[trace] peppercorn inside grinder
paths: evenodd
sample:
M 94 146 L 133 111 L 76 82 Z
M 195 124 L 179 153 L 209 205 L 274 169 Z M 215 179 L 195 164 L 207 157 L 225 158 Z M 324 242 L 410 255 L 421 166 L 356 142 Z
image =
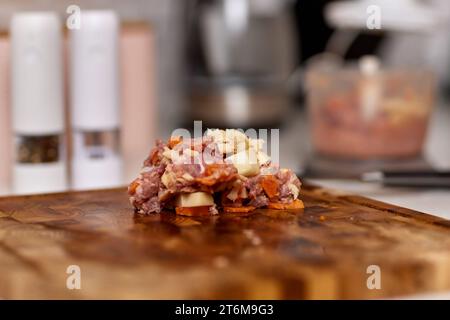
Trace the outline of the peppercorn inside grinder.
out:
M 65 161 L 63 89 L 62 44 L 61 23 L 56 13 L 48 12 L 26 12 L 15 14 L 11 21 L 11 32 L 12 50 L 11 59 L 12 115 L 12 127 L 15 137 L 14 141 L 13 192 L 17 194 L 31 194 L 64 191 L 67 187 L 67 177 Z

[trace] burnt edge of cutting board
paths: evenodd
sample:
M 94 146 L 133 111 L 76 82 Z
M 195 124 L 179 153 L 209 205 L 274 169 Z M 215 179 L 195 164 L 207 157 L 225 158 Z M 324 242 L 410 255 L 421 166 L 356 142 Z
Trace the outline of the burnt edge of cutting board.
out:
M 105 190 L 0 198 L 0 298 L 160 298 L 195 299 L 234 298 L 249 299 L 350 298 L 376 298 L 443 290 L 450 290 L 450 224 L 448 220 L 355 195 L 351 195 L 306 184 L 301 191 L 306 205 L 305 210 L 282 210 L 260 209 L 248 214 L 225 214 L 221 216 L 192 218 L 165 213 L 147 216 L 134 215 L 124 188 Z M 82 290 L 68 290 L 66 285 L 68 265 L 79 265 L 82 273 Z M 367 282 L 372 273 L 367 273 L 368 266 L 379 266 L 381 273 L 381 289 L 368 289 Z

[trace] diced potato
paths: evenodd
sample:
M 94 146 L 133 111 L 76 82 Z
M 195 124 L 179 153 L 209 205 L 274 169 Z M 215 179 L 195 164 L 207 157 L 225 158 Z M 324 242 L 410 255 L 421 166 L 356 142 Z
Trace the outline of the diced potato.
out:
M 257 164 L 235 164 L 235 168 L 236 167 L 239 174 L 244 176 L 249 177 L 257 175 L 259 172 L 259 165 Z
M 183 156 L 188 157 L 197 157 L 201 154 L 198 151 L 189 149 L 184 149 L 183 152 Z
M 252 148 L 258 152 L 262 150 L 264 145 L 264 140 L 262 139 L 249 139 L 249 144 L 250 148 Z
M 226 129 L 225 134 L 227 141 L 233 143 L 233 142 L 238 144 L 242 143 L 246 143 L 248 141 L 248 137 L 242 132 L 238 130 L 232 129 Z
M 162 176 L 161 177 L 161 181 L 164 185 L 166 188 L 170 188 L 170 186 L 176 182 L 176 177 L 174 173 L 166 170 Z
M 257 154 L 255 150 L 253 149 L 248 149 L 243 151 L 242 151 L 235 154 L 231 155 L 225 159 L 225 161 L 230 163 L 230 162 L 234 164 L 259 164 Z
M 257 154 L 258 161 L 260 164 L 264 164 L 272 160 L 271 159 L 266 153 L 265 153 L 261 151 L 260 150 Z
M 206 135 L 213 138 L 215 143 L 217 143 L 219 151 L 224 154 L 233 153 L 237 151 L 244 150 L 248 148 L 248 139 L 246 135 L 242 132 L 238 130 L 232 129 L 221 130 L 219 129 L 207 129 Z
M 233 153 L 235 148 L 234 149 L 234 145 L 222 142 L 221 142 L 217 144 L 219 152 L 223 154 L 226 154 Z
M 188 173 L 184 173 L 182 176 L 183 179 L 187 181 L 191 181 L 195 179 Z
M 248 137 L 241 131 L 233 129 L 219 130 L 221 129 L 208 129 L 206 135 L 213 138 L 218 147 L 219 151 L 223 154 L 230 155 L 226 158 L 226 162 L 234 164 L 238 171 L 238 173 L 244 176 L 252 176 L 257 175 L 260 171 L 260 164 L 264 164 L 270 161 L 270 157 L 262 151 L 264 143 L 264 139 L 252 139 Z
M 188 193 L 180 194 L 177 198 L 174 204 L 178 207 L 191 207 L 210 206 L 214 205 L 214 201 L 212 195 L 208 193 L 204 192 L 196 192 L 192 193 Z
M 288 186 L 289 189 L 294 197 L 294 199 L 297 199 L 299 195 L 299 191 L 300 191 L 297 186 L 293 185 L 295 184 L 290 183 Z
M 222 142 L 225 141 L 225 131 L 218 129 L 208 129 L 206 132 L 206 136 L 211 137 L 213 138 L 216 143 Z
M 248 149 L 248 150 L 240 152 L 236 154 L 230 156 L 225 159 L 226 163 L 232 163 L 237 169 L 239 174 L 247 177 L 257 175 L 259 172 L 259 165 L 256 152 L 252 149 Z
M 172 160 L 172 150 L 167 147 L 164 147 L 163 156 L 170 160 L 171 158 Z

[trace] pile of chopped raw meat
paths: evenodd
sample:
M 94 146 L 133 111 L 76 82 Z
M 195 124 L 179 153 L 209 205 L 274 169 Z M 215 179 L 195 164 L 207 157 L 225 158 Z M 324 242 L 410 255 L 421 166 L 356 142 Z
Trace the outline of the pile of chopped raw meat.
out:
M 266 207 L 274 209 L 294 209 L 303 208 L 303 203 L 298 198 L 301 184 L 298 178 L 291 170 L 279 168 L 273 164 L 267 154 L 262 151 L 263 141 L 249 138 L 241 132 L 236 130 L 208 130 L 204 137 L 192 139 L 183 139 L 179 137 L 173 137 L 166 143 L 159 140 L 151 151 L 138 177 L 129 186 L 128 191 L 131 203 L 137 212 L 143 214 L 158 213 L 165 209 L 175 209 L 178 214 L 189 215 L 206 215 L 217 214 L 221 208 L 224 212 L 248 212 L 257 208 Z

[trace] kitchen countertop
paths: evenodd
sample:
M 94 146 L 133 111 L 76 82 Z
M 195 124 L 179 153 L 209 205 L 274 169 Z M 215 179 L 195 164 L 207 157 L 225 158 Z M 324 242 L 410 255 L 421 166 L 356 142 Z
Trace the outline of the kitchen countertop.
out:
M 387 188 L 379 185 L 363 183 L 355 180 L 331 179 L 315 179 L 309 181 L 322 186 L 360 195 L 407 208 L 432 214 L 450 220 L 450 190 L 443 189 L 439 190 L 400 188 Z M 282 166 L 289 167 L 301 173 L 305 168 L 308 158 L 310 147 L 307 142 L 308 128 L 305 113 L 297 110 L 297 116 L 292 118 L 291 123 L 280 130 L 280 151 L 281 157 L 280 161 Z M 429 163 L 440 169 L 450 168 L 450 148 L 447 143 L 450 136 L 450 108 L 441 106 L 434 113 L 425 151 L 425 156 Z M 401 296 L 400 299 L 450 299 L 450 292 L 444 292 L 427 295 Z
M 0 198 L 0 297 L 7 299 L 53 298 L 58 299 L 239 299 L 368 299 L 387 298 L 428 293 L 436 294 L 450 289 L 450 225 L 447 220 L 365 198 L 305 185 L 302 192 L 305 209 L 283 210 L 260 209 L 246 214 L 224 214 L 212 217 L 187 217 L 168 212 L 150 215 L 135 215 L 129 203 L 125 188 L 19 197 Z M 368 267 L 378 266 L 381 273 L 380 286 L 375 289 L 368 284 Z M 75 283 L 70 283 L 66 271 L 77 267 L 81 290 L 69 290 Z
M 332 179 L 312 179 L 311 182 L 325 187 L 362 195 L 370 198 L 438 216 L 450 220 L 450 189 L 439 189 L 389 188 L 381 185 L 364 183 L 356 180 Z M 304 171 L 310 154 L 310 146 L 307 141 L 308 132 L 306 116 L 305 111 L 298 111 L 297 115 L 286 128 L 282 129 L 280 133 L 280 147 L 281 157 L 280 161 L 283 166 L 292 168 L 300 173 Z M 450 105 L 442 104 L 435 110 L 430 123 L 430 127 L 424 152 L 425 159 L 433 166 L 438 169 L 450 169 L 450 147 L 448 141 L 450 137 Z M 438 293 L 397 297 L 401 299 L 450 299 L 450 291 Z
M 326 187 L 338 189 L 344 191 L 361 195 L 381 201 L 432 214 L 443 218 L 450 219 L 450 189 L 437 189 L 389 188 L 374 184 L 363 183 L 356 180 L 334 179 L 314 179 L 310 182 Z M 306 116 L 304 111 L 297 111 L 297 116 L 293 117 L 289 125 L 281 129 L 280 134 L 280 151 L 281 157 L 280 161 L 282 166 L 292 168 L 300 173 L 304 171 L 310 154 L 310 147 L 308 144 L 308 130 Z M 450 149 L 448 140 L 450 137 L 450 106 L 441 104 L 435 111 L 431 120 L 429 133 L 427 139 L 424 156 L 430 164 L 439 169 L 450 169 Z

